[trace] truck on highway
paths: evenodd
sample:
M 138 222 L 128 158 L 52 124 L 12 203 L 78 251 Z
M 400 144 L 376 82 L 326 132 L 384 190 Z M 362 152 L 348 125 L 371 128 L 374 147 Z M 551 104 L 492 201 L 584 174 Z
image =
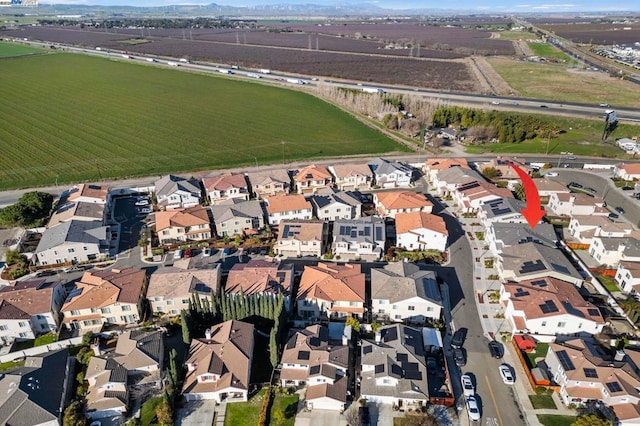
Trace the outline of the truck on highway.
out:
M 189 63 L 189 60 L 185 58 L 181 58 L 180 60 L 179 58 L 179 62 L 184 63 Z
M 371 87 L 362 87 L 362 91 L 368 93 L 380 94 L 384 94 L 385 93 L 383 89 L 379 88 Z
M 232 71 L 228 69 L 221 68 L 217 70 L 219 71 L 217 72 L 224 74 L 233 74 L 233 72 Z
M 259 74 L 255 73 L 246 73 L 247 77 L 250 77 L 259 79 L 262 77 Z
M 269 69 L 260 69 L 259 72 L 263 74 L 271 74 L 271 70 Z
M 298 84 L 302 85 L 307 84 L 304 80 L 291 78 L 287 78 L 286 81 L 289 83 L 294 84 Z
M 180 65 L 176 62 L 172 61 L 168 61 L 167 64 L 167 65 L 177 67 Z
M 122 57 L 126 59 L 133 59 L 132 56 L 131 56 L 127 54 L 122 54 Z
M 158 62 L 157 59 L 153 58 L 146 58 L 147 63 L 148 62 L 153 62 L 151 63 Z

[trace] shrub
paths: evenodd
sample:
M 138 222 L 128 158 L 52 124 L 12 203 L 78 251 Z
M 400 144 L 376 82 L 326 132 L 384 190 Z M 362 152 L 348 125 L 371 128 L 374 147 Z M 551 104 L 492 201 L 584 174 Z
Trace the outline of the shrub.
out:
M 269 411 L 271 400 L 273 396 L 273 391 L 271 387 L 268 387 L 264 397 L 261 411 L 258 424 L 260 426 L 264 426 L 267 424 Z

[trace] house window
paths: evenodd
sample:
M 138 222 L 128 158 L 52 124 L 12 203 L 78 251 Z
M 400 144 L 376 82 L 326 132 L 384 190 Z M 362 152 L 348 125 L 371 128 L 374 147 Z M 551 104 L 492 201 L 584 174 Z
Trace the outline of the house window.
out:
M 101 308 L 101 313 L 103 314 L 107 314 L 111 313 L 111 311 L 109 307 L 104 307 L 106 308 Z
M 21 332 L 20 334 L 19 332 L 19 337 L 24 338 L 28 337 L 28 333 L 26 332 Z
M 408 306 L 408 310 L 411 311 L 415 311 L 415 306 Z
M 114 317 L 109 317 L 108 319 L 107 317 L 107 322 L 110 323 L 115 324 L 116 322 L 116 318 Z
M 433 310 L 435 309 L 431 306 L 430 306 L 425 309 L 429 312 L 435 311 Z
M 159 306 L 157 308 L 156 306 L 156 311 L 159 312 L 164 312 L 164 307 L 160 306 Z
M 163 230 L 162 233 L 163 236 L 168 236 L 170 234 L 169 230 Z
M 402 319 L 401 315 L 397 314 L 393 317 L 396 319 Z
M 98 309 L 96 308 L 92 308 L 90 309 L 91 313 L 97 313 L 98 311 Z
M 122 305 L 121 310 L 124 311 L 131 311 L 131 306 L 129 305 Z
M 182 299 L 182 304 L 187 304 L 189 303 L 189 299 Z
M 156 296 L 155 298 L 154 296 L 154 301 L 155 301 L 157 302 L 162 300 L 162 297 Z
M 68 251 L 70 253 L 74 253 L 75 251 L 75 249 L 73 248 L 69 248 Z
M 378 299 L 378 303 L 382 305 L 382 304 L 386 304 L 386 300 L 381 300 L 383 299 L 379 300 Z
M 169 306 L 174 304 L 173 300 L 169 299 L 171 300 L 167 300 L 166 302 L 167 306 L 168 304 Z
M 71 315 L 75 316 L 76 315 L 80 315 L 80 311 L 78 310 L 72 310 L 71 313 Z
M 557 327 L 560 328 L 564 328 L 566 324 L 566 322 L 558 322 Z
M 88 251 L 88 247 L 87 246 L 83 246 L 83 250 L 86 251 Z
M 19 327 L 22 328 L 26 327 L 27 325 L 27 323 L 23 321 L 20 321 L 19 323 Z
M 48 326 L 44 324 L 40 324 L 41 331 L 42 330 L 47 330 L 48 328 Z
M 546 321 L 543 321 L 541 324 L 542 327 L 546 327 L 546 323 L 547 325 Z
M 0 325 L 0 331 L 4 331 L 8 330 L 8 326 L 6 325 Z
M 383 309 L 379 309 L 378 312 L 378 314 L 385 314 L 385 310 Z

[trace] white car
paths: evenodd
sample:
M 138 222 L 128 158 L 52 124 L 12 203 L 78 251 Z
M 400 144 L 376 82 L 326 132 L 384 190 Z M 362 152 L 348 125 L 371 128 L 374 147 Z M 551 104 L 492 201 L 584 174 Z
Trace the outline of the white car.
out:
M 481 418 L 479 408 L 476 400 L 474 396 L 469 396 L 466 400 L 467 409 L 470 422 L 471 421 L 479 421 Z
M 471 379 L 470 376 L 466 375 L 462 375 L 461 377 L 461 381 L 463 390 L 463 394 L 465 397 L 470 396 L 474 396 L 475 392 L 473 384 Z
M 173 255 L 173 259 L 176 260 L 181 259 L 183 255 L 183 251 L 180 249 L 179 249 L 175 251 Z
M 505 384 L 507 384 L 511 385 L 515 383 L 515 380 L 513 375 L 509 366 L 505 364 L 501 364 L 499 367 L 499 372 L 502 379 Z
M 145 206 L 149 205 L 149 200 L 147 199 L 142 199 L 135 202 L 136 207 L 137 206 Z
M 204 249 L 202 253 L 203 257 L 210 257 L 212 255 L 212 251 L 211 248 L 207 248 L 209 247 L 205 248 Z
M 550 172 L 545 174 L 544 173 L 544 177 L 548 178 L 551 177 L 557 177 L 558 175 L 558 173 L 556 172 Z

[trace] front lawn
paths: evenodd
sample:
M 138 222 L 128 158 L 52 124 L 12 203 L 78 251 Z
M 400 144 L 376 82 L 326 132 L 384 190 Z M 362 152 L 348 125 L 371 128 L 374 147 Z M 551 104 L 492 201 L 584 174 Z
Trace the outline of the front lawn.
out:
M 536 416 L 541 424 L 542 423 L 545 426 L 571 426 L 576 420 L 575 416 L 552 415 L 546 414 L 540 414 Z
M 528 364 L 530 369 L 536 367 L 535 358 L 546 357 L 548 350 L 548 343 L 543 343 L 539 342 L 541 343 L 537 343 L 536 348 L 533 352 L 527 353 L 526 354 L 528 360 Z
M 551 394 L 542 394 L 540 395 L 529 395 L 529 398 L 532 404 L 534 409 L 557 409 L 556 405 L 552 398 Z
M 10 361 L 2 363 L 0 363 L 0 371 L 5 371 L 15 367 L 22 366 L 24 366 L 25 362 L 24 360 L 20 361 Z
M 158 397 L 150 398 L 142 404 L 140 416 L 141 424 L 143 426 L 150 426 L 155 424 L 156 413 L 156 409 L 158 405 L 162 402 L 163 398 L 162 395 Z
M 270 418 L 270 426 L 294 426 L 299 397 L 297 394 L 291 395 L 282 395 L 276 394 L 272 406 Z
M 232 426 L 257 425 L 259 420 L 260 413 L 266 389 L 262 389 L 247 402 L 238 402 L 227 405 L 224 426 Z
M 602 275 L 596 275 L 597 278 L 609 292 L 620 292 L 620 289 L 617 285 L 615 281 L 614 277 Z

